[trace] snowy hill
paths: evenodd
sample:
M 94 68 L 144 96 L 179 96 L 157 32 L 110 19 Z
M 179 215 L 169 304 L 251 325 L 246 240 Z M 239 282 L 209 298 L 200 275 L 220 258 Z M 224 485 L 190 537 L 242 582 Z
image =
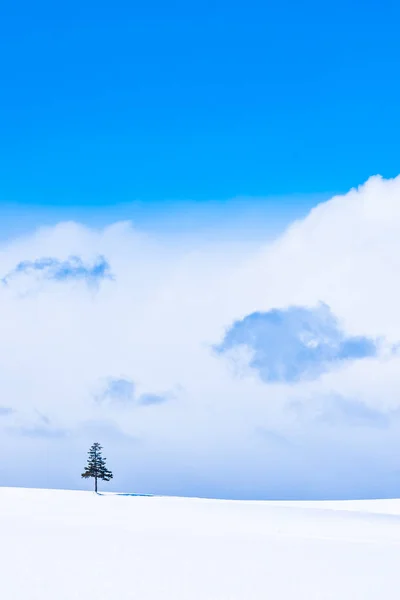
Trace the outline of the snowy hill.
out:
M 98 496 L 84 492 L 15 489 L 0 488 L 0 557 L 1 571 L 0 592 L 2 600 L 250 600 L 371 600 L 399 598 L 398 572 L 400 563 L 400 500 L 343 502 L 239 502 L 157 497 Z

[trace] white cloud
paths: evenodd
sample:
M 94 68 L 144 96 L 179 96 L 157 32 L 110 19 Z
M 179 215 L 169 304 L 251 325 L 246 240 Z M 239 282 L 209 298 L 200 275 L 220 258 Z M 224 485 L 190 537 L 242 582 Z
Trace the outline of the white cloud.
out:
M 395 412 L 400 408 L 400 358 L 388 350 L 400 340 L 400 283 L 400 179 L 388 181 L 373 177 L 362 187 L 317 206 L 304 220 L 294 223 L 281 237 L 257 249 L 245 243 L 200 244 L 190 251 L 172 239 L 155 240 L 123 223 L 95 231 L 74 223 L 64 223 L 15 240 L 0 249 L 0 278 L 5 276 L 26 260 L 31 264 L 49 257 L 62 264 L 74 255 L 85 265 L 94 265 L 99 256 L 104 257 L 114 278 L 101 280 L 97 289 L 88 287 L 82 278 L 42 279 L 37 287 L 34 269 L 29 272 L 30 292 L 21 296 L 19 288 L 8 285 L 0 288 L 0 379 L 2 383 L 2 405 L 12 409 L 0 419 L 4 434 L 0 443 L 10 460 L 3 470 L 4 483 L 80 485 L 79 476 L 87 447 L 98 433 L 115 470 L 114 487 L 163 492 L 247 496 L 336 494 L 393 493 L 397 466 L 394 458 L 400 426 Z M 238 370 L 214 353 L 211 345 L 220 343 L 231 324 L 253 313 L 298 306 L 312 309 L 321 302 L 329 306 L 344 335 L 385 340 L 378 356 L 333 367 L 314 379 L 287 384 L 263 383 L 247 364 L 249 356 L 241 355 Z M 138 398 L 168 398 L 163 402 L 99 402 L 95 400 L 104 381 L 131 381 Z M 37 410 L 48 418 L 48 424 L 38 423 Z M 373 426 L 374 414 L 386 427 Z M 32 462 L 26 465 L 27 451 Z

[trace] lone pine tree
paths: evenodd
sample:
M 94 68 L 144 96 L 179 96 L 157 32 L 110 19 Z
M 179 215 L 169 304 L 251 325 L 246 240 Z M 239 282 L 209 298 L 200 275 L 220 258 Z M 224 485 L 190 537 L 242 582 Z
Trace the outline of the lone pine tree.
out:
M 106 468 L 106 459 L 101 455 L 102 448 L 100 444 L 96 442 L 91 447 L 88 453 L 88 460 L 87 465 L 84 471 L 81 476 L 83 478 L 94 478 L 95 482 L 95 491 L 97 494 L 98 486 L 98 480 L 109 481 L 113 478 L 112 472 Z

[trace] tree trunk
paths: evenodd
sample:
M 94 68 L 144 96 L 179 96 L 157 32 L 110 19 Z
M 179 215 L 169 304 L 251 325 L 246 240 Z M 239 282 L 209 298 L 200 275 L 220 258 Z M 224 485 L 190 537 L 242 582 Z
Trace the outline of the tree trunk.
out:
M 98 489 L 97 482 L 97 475 L 95 478 L 95 492 L 96 494 Z

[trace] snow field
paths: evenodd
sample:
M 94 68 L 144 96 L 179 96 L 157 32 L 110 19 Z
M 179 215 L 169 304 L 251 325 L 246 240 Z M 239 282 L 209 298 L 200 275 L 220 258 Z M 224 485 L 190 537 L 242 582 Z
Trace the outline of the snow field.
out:
M 332 600 L 398 600 L 400 593 L 398 572 L 400 567 L 400 500 L 338 502 L 241 502 L 176 498 L 97 495 L 86 492 L 0 488 L 0 600 Z

